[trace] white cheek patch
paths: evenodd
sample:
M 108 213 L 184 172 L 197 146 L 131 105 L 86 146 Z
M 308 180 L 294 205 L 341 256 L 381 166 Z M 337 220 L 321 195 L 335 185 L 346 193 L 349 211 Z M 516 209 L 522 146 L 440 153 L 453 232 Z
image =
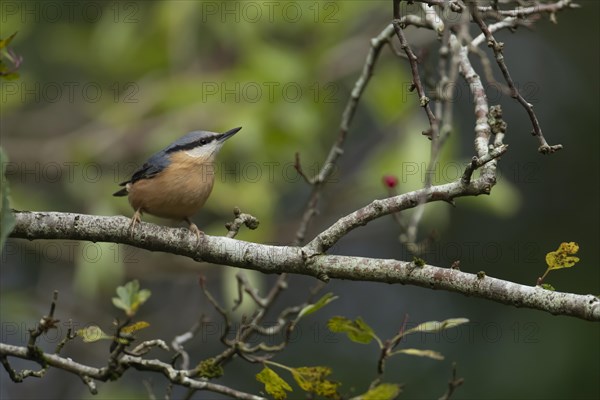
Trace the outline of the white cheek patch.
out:
M 206 145 L 198 147 L 185 151 L 185 152 L 188 156 L 196 158 L 201 157 L 205 157 L 213 153 L 220 148 L 220 144 L 216 143 L 216 141 L 214 141 Z

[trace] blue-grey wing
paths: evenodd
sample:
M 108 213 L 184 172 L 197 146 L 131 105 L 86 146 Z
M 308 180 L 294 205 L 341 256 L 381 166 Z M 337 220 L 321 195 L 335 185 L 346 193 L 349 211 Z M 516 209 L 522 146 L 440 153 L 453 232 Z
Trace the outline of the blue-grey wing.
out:
M 133 183 L 140 180 L 145 179 L 149 179 L 153 177 L 165 169 L 170 163 L 170 157 L 162 151 L 152 156 L 147 162 L 142 165 L 142 167 L 135 171 L 130 179 L 121 183 L 120 182 L 120 186 L 124 186 L 129 183 Z

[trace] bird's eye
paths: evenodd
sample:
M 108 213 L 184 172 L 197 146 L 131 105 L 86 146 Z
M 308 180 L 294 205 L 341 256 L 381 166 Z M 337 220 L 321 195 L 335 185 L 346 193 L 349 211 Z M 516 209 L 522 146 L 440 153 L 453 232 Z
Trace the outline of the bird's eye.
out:
M 205 139 L 201 139 L 200 144 L 203 145 L 207 144 L 207 140 Z

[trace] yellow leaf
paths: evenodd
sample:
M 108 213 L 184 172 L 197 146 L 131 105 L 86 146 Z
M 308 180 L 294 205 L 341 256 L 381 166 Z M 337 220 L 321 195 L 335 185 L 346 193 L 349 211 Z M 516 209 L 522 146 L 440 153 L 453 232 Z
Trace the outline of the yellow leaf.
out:
M 140 321 L 122 328 L 120 333 L 127 334 L 133 333 L 136 331 L 149 327 L 150 325 L 148 322 L 144 321 Z
M 292 389 L 288 383 L 279 376 L 276 372 L 269 368 L 265 366 L 261 372 L 255 376 L 257 380 L 265 385 L 265 389 L 267 393 L 271 395 L 277 400 L 286 399 L 287 395 L 286 391 L 292 392 Z
M 340 383 L 327 380 L 326 377 L 331 374 L 331 370 L 329 367 L 321 366 L 315 366 L 313 367 L 305 367 L 293 368 L 290 370 L 295 380 L 304 391 L 315 393 L 315 394 L 329 398 L 338 398 L 339 396 L 337 392 Z
M 546 262 L 548 266 L 548 270 L 552 270 L 572 267 L 576 263 L 579 261 L 579 257 L 573 256 L 578 252 L 579 248 L 578 244 L 574 242 L 563 242 L 556 251 L 549 252 L 546 256 Z
M 385 383 L 377 386 L 371 389 L 367 392 L 357 398 L 363 400 L 391 400 L 396 398 L 399 394 L 401 390 L 400 385 L 396 384 L 391 384 Z

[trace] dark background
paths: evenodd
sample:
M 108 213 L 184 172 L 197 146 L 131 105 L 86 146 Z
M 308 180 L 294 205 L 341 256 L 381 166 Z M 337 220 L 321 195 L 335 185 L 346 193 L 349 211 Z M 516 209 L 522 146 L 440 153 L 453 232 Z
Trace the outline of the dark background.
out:
M 151 154 L 193 129 L 220 131 L 243 125 L 243 130 L 225 146 L 219 158 L 216 189 L 195 222 L 210 235 L 221 235 L 235 205 L 261 219 L 258 231 L 241 230 L 239 239 L 285 245 L 292 241 L 310 189 L 293 171 L 294 152 L 300 152 L 305 170 L 315 173 L 335 138 L 344 105 L 363 64 L 371 38 L 377 35 L 391 19 L 391 1 L 234 3 L 230 2 L 6 2 L 1 3 L 0 38 L 19 31 L 11 47 L 23 57 L 20 80 L 1 82 L 1 144 L 11 159 L 7 172 L 14 209 L 132 216 L 126 200 L 110 196 L 124 179 Z M 545 254 L 566 240 L 579 243 L 581 261 L 572 269 L 551 272 L 546 280 L 561 291 L 596 295 L 600 292 L 598 190 L 598 3 L 580 0 L 582 8 L 559 13 L 557 27 L 544 14 L 533 31 L 501 32 L 507 63 L 516 82 L 535 109 L 550 144 L 562 143 L 565 149 L 550 156 L 539 155 L 526 112 L 513 100 L 490 90 L 490 104 L 502 104 L 509 128 L 505 141 L 511 147 L 499 164 L 499 182 L 490 196 L 457 200 L 455 209 L 446 204 L 428 204 L 420 232 L 422 238 L 435 228 L 440 238 L 423 257 L 429 264 L 445 266 L 460 258 L 462 270 L 533 285 L 545 269 Z M 383 339 L 395 335 L 406 315 L 410 324 L 466 316 L 472 323 L 437 335 L 411 337 L 403 346 L 437 350 L 446 356 L 444 362 L 401 355 L 389 361 L 384 381 L 405 383 L 403 398 L 437 398 L 445 391 L 454 361 L 465 381 L 455 398 L 476 399 L 527 398 L 599 398 L 600 355 L 599 324 L 501 305 L 456 294 L 398 285 L 334 281 L 325 288 L 341 298 L 299 324 L 293 343 L 274 360 L 290 366 L 329 365 L 344 394 L 361 394 L 375 376 L 378 348 L 354 343 L 326 329 L 330 316 L 363 317 Z M 45 349 L 52 349 L 72 318 L 77 327 L 95 323 L 108 331 L 119 313 L 110 303 L 116 286 L 137 278 L 153 295 L 137 316 L 151 324 L 139 337 L 170 339 L 188 330 L 201 314 L 212 320 L 188 347 L 194 363 L 219 353 L 221 321 L 201 293 L 197 281 L 202 273 L 215 296 L 230 307 L 236 292 L 233 267 L 200 264 L 185 258 L 110 244 L 9 240 L 2 254 L 0 305 L 1 342 L 24 345 L 29 329 L 47 312 L 54 288 L 61 292 L 57 313 L 62 328 L 43 339 Z M 383 174 L 398 175 L 400 192 L 421 187 L 430 145 L 419 133 L 428 126 L 415 94 L 405 91 L 411 79 L 408 64 L 384 48 L 373 78 L 362 99 L 338 169 L 324 191 L 321 212 L 309 232 L 309 239 L 340 217 L 387 193 L 380 180 Z M 353 231 L 331 253 L 406 260 L 411 257 L 398 241 L 399 228 L 390 216 Z M 459 81 L 454 131 L 445 148 L 435 183 L 454 180 L 473 153 L 473 109 L 466 85 Z M 86 398 L 90 396 L 79 378 L 52 368 L 43 379 L 13 384 L 5 372 L 0 373 L 1 398 Z M 100 398 L 148 398 L 142 379 L 150 380 L 158 397 L 164 396 L 164 379 L 130 370 L 121 381 L 100 385 Z M 255 393 L 262 389 L 254 377 L 261 367 L 238 360 L 227 366 L 220 383 Z M 90 365 L 105 365 L 108 343 L 84 344 L 78 339 L 68 344 L 63 354 Z M 278 308 L 303 302 L 316 280 L 293 275 Z M 410 29 L 408 37 L 417 52 L 438 49 L 432 32 Z M 276 277 L 247 272 L 258 287 L 265 291 Z M 167 360 L 169 356 L 156 350 L 149 355 Z M 196 398 L 220 398 L 213 393 L 201 393 Z M 146 221 L 167 224 L 164 220 L 147 217 Z M 15 361 L 14 366 L 33 366 Z

